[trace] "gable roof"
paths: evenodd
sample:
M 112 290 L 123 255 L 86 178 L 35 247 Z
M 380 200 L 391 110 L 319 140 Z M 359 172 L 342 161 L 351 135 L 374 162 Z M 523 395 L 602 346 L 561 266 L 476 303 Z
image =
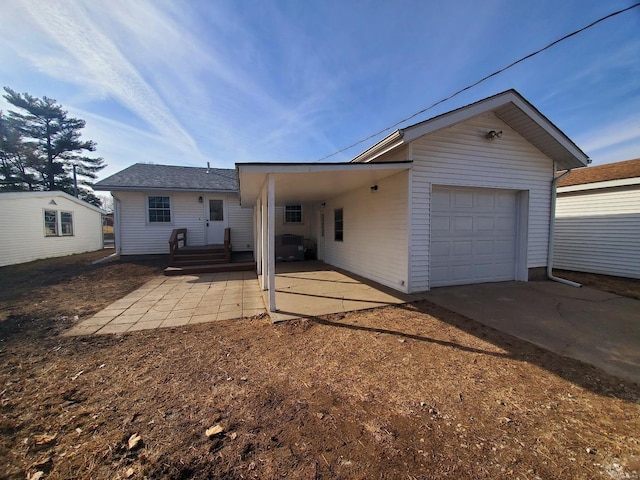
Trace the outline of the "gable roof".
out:
M 19 200 L 25 198 L 39 198 L 62 197 L 83 207 L 93 210 L 102 214 L 106 214 L 108 213 L 104 210 L 83 200 L 77 198 L 65 192 L 56 190 L 52 191 L 29 191 L 7 192 L 0 192 L 0 200 Z
M 205 168 L 137 163 L 125 169 L 96 183 L 93 189 L 110 191 L 127 190 L 164 190 L 201 191 L 238 193 L 238 181 L 235 169 Z
M 586 166 L 589 162 L 588 156 L 556 126 L 515 90 L 511 89 L 506 91 L 402 129 L 397 130 L 351 160 L 355 163 L 365 163 L 370 162 L 377 157 L 408 143 L 424 135 L 449 127 L 487 112 L 492 112 L 542 152 L 558 163 L 558 169 L 568 169 Z
M 558 187 L 563 187 L 615 180 L 619 180 L 633 178 L 640 178 L 640 159 L 634 159 L 625 161 L 576 169 L 571 172 L 571 174 L 560 179 L 558 183 Z

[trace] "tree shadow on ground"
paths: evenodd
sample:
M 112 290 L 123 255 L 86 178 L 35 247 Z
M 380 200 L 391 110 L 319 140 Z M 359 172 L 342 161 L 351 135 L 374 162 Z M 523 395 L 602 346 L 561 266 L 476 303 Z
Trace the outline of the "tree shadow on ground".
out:
M 575 359 L 560 355 L 451 311 L 425 300 L 396 305 L 390 307 L 427 315 L 496 347 L 499 351 L 466 345 L 461 341 L 444 340 L 411 333 L 407 331 L 389 329 L 352 323 L 348 314 L 335 314 L 324 316 L 307 316 L 302 318 L 315 324 L 372 333 L 376 335 L 382 334 L 395 336 L 402 339 L 428 343 L 452 348 L 461 352 L 492 356 L 499 359 L 505 359 L 533 364 L 551 373 L 598 395 L 616 398 L 636 404 L 640 403 L 640 386 L 632 382 L 623 380 L 607 373 L 598 368 Z

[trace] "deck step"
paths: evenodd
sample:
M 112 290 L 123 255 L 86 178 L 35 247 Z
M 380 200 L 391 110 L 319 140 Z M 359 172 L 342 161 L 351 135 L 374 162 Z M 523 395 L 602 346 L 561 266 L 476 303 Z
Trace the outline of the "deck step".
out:
M 224 264 L 229 263 L 228 260 L 223 257 L 223 258 L 198 259 L 195 260 L 189 259 L 176 260 L 170 263 L 170 266 L 182 266 L 199 265 L 220 264 Z
M 235 263 L 205 264 L 178 266 L 173 266 L 167 267 L 164 271 L 165 276 L 191 275 L 205 273 L 234 272 L 232 271 L 255 271 L 256 267 L 255 262 L 239 262 Z
M 210 260 L 216 260 L 220 259 L 225 260 L 225 255 L 223 251 L 222 253 L 200 254 L 177 254 L 173 257 L 175 262 L 184 261 L 201 261 L 202 263 L 206 263 Z

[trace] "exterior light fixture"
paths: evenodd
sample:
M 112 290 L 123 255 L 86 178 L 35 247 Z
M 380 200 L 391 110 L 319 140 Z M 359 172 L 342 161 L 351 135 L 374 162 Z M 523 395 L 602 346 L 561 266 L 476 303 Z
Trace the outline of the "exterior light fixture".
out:
M 203 202 L 203 197 L 201 196 L 198 197 L 198 201 L 201 205 Z
M 492 140 L 496 138 L 501 138 L 504 132 L 500 131 L 491 130 L 485 135 L 487 139 Z

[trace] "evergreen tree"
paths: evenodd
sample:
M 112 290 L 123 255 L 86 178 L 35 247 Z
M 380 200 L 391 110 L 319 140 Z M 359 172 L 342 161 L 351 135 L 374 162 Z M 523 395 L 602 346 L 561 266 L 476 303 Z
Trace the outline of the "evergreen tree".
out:
M 94 152 L 96 148 L 95 142 L 81 140 L 81 131 L 85 126 L 85 120 L 68 117 L 68 113 L 53 99 L 47 97 L 37 98 L 26 93 L 20 94 L 5 86 L 5 99 L 12 105 L 18 108 L 21 112 L 9 111 L 1 126 L 3 142 L 1 148 L 2 163 L 0 172 L 4 183 L 10 182 L 14 189 L 61 190 L 74 195 L 73 166 L 76 165 L 79 185 L 90 187 L 97 174 L 105 165 L 102 158 L 88 157 L 84 152 Z M 99 206 L 100 200 L 89 189 L 79 188 L 79 197 Z

